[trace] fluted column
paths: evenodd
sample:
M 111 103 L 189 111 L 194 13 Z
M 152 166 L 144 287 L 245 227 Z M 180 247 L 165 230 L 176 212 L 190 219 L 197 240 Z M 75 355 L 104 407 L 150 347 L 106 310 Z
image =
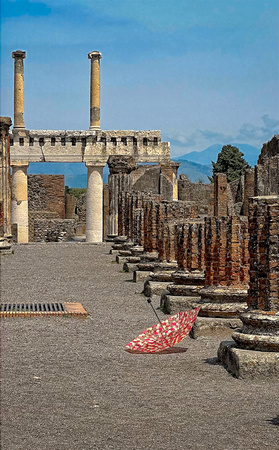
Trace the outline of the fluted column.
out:
M 24 120 L 24 67 L 23 60 L 26 56 L 26 52 L 18 50 L 11 53 L 14 60 L 14 119 L 14 129 L 25 129 Z
M 87 188 L 86 211 L 86 242 L 98 243 L 103 241 L 103 169 L 106 163 L 100 162 L 86 162 L 87 172 Z
M 13 161 L 12 166 L 12 223 L 17 225 L 17 237 L 18 243 L 28 243 L 28 191 L 27 170 L 30 163 L 21 161 L 16 163 Z
M 88 54 L 88 57 L 91 61 L 91 68 L 90 91 L 90 130 L 100 130 L 100 59 L 102 58 L 102 54 L 97 51 L 93 51 Z

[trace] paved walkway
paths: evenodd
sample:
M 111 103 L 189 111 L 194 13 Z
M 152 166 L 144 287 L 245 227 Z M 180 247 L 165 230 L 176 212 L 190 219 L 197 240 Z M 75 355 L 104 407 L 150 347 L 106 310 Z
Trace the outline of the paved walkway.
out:
M 144 297 L 139 293 L 144 285 L 131 282 L 131 274 L 121 273 L 121 267 L 113 262 L 113 257 L 108 254 L 109 244 L 92 245 L 76 243 L 72 244 L 49 244 L 17 245 L 14 254 L 2 257 L 1 266 L 2 285 L 1 290 L 2 301 L 80 301 L 89 313 L 88 319 L 64 318 L 24 318 L 1 319 L 2 352 L 1 387 L 2 427 L 1 450 L 127 450 L 180 450 L 204 449 L 225 450 L 279 450 L 279 382 L 266 380 L 249 382 L 232 378 L 215 360 L 220 337 L 196 341 L 187 338 L 181 344 L 189 349 L 185 353 L 158 355 L 133 355 L 123 351 L 124 345 L 156 320 Z

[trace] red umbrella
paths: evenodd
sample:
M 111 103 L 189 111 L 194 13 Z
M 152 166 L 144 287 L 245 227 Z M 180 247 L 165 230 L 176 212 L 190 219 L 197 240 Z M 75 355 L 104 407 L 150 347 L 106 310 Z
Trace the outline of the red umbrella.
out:
M 199 307 L 194 309 L 179 313 L 145 330 L 136 338 L 126 345 L 126 350 L 133 353 L 153 353 L 162 351 L 175 345 L 188 335 L 194 323 L 198 313 Z

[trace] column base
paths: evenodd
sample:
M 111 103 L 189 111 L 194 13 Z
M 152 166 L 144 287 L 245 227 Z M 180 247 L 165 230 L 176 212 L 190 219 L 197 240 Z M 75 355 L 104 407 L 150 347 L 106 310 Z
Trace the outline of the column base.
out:
M 279 353 L 248 350 L 237 348 L 235 342 L 231 341 L 222 341 L 218 350 L 218 358 L 219 360 L 231 374 L 238 378 L 246 379 L 257 378 L 266 378 L 270 379 L 272 377 L 278 379 L 279 375 Z

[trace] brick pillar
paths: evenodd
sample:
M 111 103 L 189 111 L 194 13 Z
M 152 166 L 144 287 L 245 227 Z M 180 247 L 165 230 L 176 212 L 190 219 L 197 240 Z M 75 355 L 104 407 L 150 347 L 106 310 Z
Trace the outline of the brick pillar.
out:
M 254 169 L 246 169 L 244 175 L 244 199 L 242 209 L 242 215 L 247 216 L 248 216 L 248 199 L 254 196 L 255 182 L 255 173 Z
M 11 189 L 10 166 L 10 148 L 9 129 L 12 123 L 11 119 L 8 117 L 0 117 L 0 133 L 1 137 L 0 158 L 0 250 L 4 248 L 9 248 L 11 244 Z
M 219 173 L 214 175 L 214 216 L 219 217 L 225 217 L 228 215 L 227 212 L 227 178 L 225 174 Z
M 241 315 L 243 326 L 241 332 L 235 332 L 232 336 L 238 347 L 250 350 L 258 350 L 268 352 L 279 352 L 279 196 L 268 196 L 264 197 L 254 197 L 249 199 L 249 225 L 250 239 L 249 243 L 250 263 L 250 281 L 247 304 L 248 302 L 249 311 Z M 276 367 L 278 376 L 279 361 L 277 356 L 276 362 L 273 361 L 273 368 Z M 266 360 L 262 362 L 265 364 Z

